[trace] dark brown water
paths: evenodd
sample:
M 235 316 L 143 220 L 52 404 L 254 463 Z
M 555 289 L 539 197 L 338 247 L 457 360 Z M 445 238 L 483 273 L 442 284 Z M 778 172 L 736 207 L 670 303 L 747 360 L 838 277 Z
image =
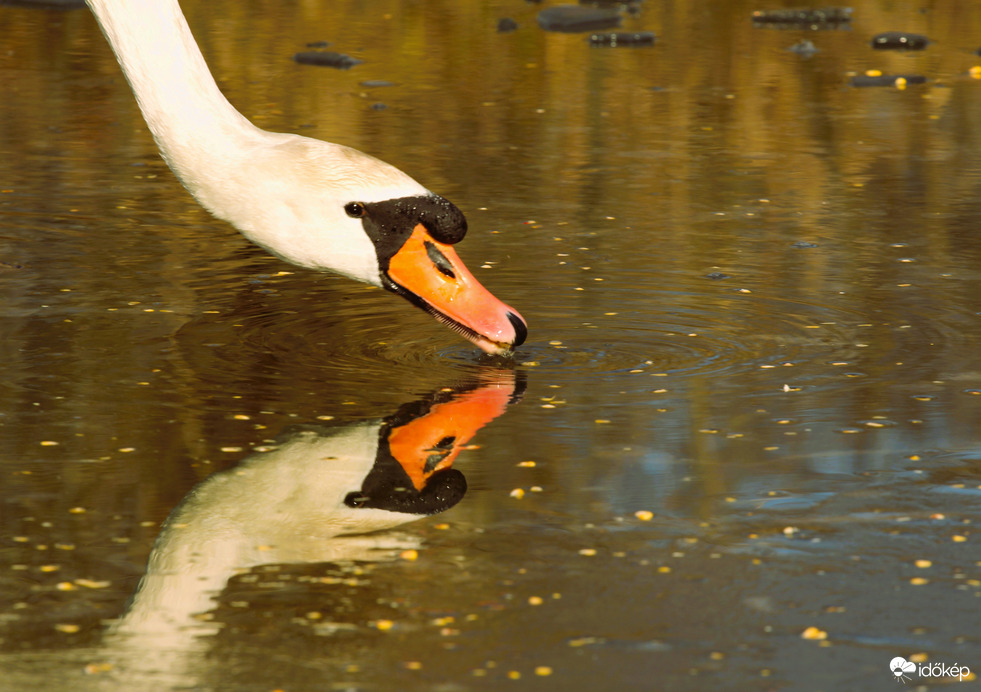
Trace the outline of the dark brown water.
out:
M 753 27 L 751 2 L 646 4 L 623 27 L 658 34 L 654 48 L 589 48 L 583 34 L 544 33 L 535 24 L 536 5 L 520 3 L 249 3 L 184 0 L 184 10 L 219 83 L 235 105 L 260 126 L 343 142 L 388 160 L 463 208 L 471 224 L 460 255 L 489 288 L 528 318 L 531 336 L 512 362 L 492 361 L 400 299 L 338 277 L 297 270 L 263 253 L 197 207 L 160 160 L 124 80 L 90 14 L 0 7 L 0 348 L 0 689 L 111 690 L 896 689 L 891 659 L 981 669 L 981 431 L 981 82 L 968 71 L 981 63 L 981 7 L 974 3 L 855 2 L 850 29 L 813 31 Z M 341 500 L 379 460 L 385 432 L 414 424 L 435 440 L 452 435 L 469 491 L 457 505 L 431 518 L 347 508 Z M 318 39 L 365 62 L 347 71 L 296 65 L 290 56 Z M 926 34 L 933 42 L 923 52 L 872 51 L 871 36 L 890 29 Z M 868 70 L 927 77 L 927 84 L 855 89 L 849 79 Z M 917 671 L 908 686 L 971 685 Z M 786 50 L 805 37 L 820 50 L 809 58 Z M 348 529 L 399 527 L 363 538 L 340 538 Z M 495 31 L 505 15 L 520 25 L 514 34 Z

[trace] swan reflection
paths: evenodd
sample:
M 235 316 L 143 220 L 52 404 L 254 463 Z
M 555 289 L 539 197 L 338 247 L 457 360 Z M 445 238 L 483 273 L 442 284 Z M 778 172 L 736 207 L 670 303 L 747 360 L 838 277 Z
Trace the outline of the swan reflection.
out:
M 417 537 L 380 532 L 421 517 L 445 511 L 460 501 L 466 492 L 466 479 L 453 465 L 460 451 L 479 429 L 498 416 L 521 395 L 513 372 L 494 372 L 477 384 L 441 390 L 421 400 L 406 405 L 384 419 L 337 427 L 301 426 L 284 433 L 277 443 L 244 459 L 237 467 L 212 475 L 191 490 L 164 523 L 149 558 L 146 571 L 126 613 L 110 629 L 103 643 L 114 656 L 116 676 L 151 667 L 172 677 L 187 673 L 194 652 L 221 626 L 202 616 L 215 607 L 215 599 L 233 576 L 261 565 L 292 563 L 330 563 L 394 559 L 401 551 L 419 546 Z M 145 660 L 148 649 L 159 655 Z

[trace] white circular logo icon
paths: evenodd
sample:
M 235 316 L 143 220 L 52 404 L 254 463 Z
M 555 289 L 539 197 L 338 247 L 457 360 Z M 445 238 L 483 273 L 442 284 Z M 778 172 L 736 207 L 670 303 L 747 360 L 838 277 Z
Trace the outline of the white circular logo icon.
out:
M 889 662 L 889 667 L 896 679 L 903 679 L 905 683 L 906 674 L 916 672 L 916 664 L 901 657 L 895 657 Z

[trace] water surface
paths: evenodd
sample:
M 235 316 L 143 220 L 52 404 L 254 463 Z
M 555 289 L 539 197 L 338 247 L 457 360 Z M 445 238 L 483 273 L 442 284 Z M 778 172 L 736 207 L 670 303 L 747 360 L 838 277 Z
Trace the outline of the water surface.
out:
M 0 274 L 3 369 L 0 378 L 0 644 L 5 683 L 13 688 L 283 690 L 356 689 L 893 689 L 892 657 L 981 668 L 979 642 L 981 451 L 981 140 L 978 136 L 981 11 L 972 3 L 855 2 L 850 29 L 811 31 L 753 27 L 748 2 L 645 4 L 623 27 L 657 33 L 654 48 L 590 49 L 583 34 L 544 33 L 535 24 L 536 5 L 503 3 L 249 3 L 184 1 L 183 6 L 207 60 L 232 103 L 260 126 L 346 143 L 393 163 L 465 210 L 472 228 L 459 253 L 483 283 L 528 318 L 531 336 L 512 361 L 489 359 L 401 299 L 338 277 L 299 270 L 269 256 L 199 208 L 162 163 L 112 55 L 89 13 L 0 7 L 0 85 Z M 398 528 L 357 540 L 331 532 L 327 498 L 356 489 L 337 460 L 372 468 L 384 430 L 468 398 L 489 391 L 496 407 L 455 437 L 455 462 L 469 488 L 458 504 L 430 518 L 381 517 Z M 207 588 L 163 590 L 197 598 L 161 632 L 133 632 L 141 576 L 169 549 L 224 556 L 222 545 L 172 537 L 210 516 L 235 516 L 226 546 L 250 551 L 208 570 Z M 274 494 L 233 495 L 256 468 L 298 492 L 323 487 L 323 506 L 309 497 L 285 520 L 264 507 Z M 296 65 L 290 56 L 319 39 L 365 62 L 346 72 Z M 296 470 L 279 470 L 278 446 L 291 439 L 345 441 Z M 927 34 L 933 42 L 922 52 L 873 51 L 869 39 L 887 29 Z M 869 70 L 928 77 L 924 85 L 855 89 L 848 80 Z M 820 50 L 809 58 L 786 50 L 804 37 Z M 508 15 L 520 24 L 514 33 L 497 34 L 497 20 Z M 233 497 L 202 501 L 218 486 Z

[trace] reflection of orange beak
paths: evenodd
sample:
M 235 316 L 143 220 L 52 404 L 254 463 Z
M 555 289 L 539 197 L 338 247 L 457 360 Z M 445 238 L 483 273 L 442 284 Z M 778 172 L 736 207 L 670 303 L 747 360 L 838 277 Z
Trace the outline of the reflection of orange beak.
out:
M 424 226 L 419 224 L 396 254 L 390 259 L 387 272 L 388 278 L 412 300 L 436 318 L 464 335 L 487 353 L 506 354 L 525 341 L 528 326 L 518 313 L 495 297 L 479 283 L 466 267 L 451 246 L 434 240 Z
M 479 389 L 463 394 L 447 402 L 434 405 L 427 414 L 389 432 L 389 451 L 401 465 L 417 490 L 421 491 L 433 473 L 450 467 L 463 447 L 479 429 L 504 412 L 514 391 L 514 379 L 500 384 L 485 385 Z

